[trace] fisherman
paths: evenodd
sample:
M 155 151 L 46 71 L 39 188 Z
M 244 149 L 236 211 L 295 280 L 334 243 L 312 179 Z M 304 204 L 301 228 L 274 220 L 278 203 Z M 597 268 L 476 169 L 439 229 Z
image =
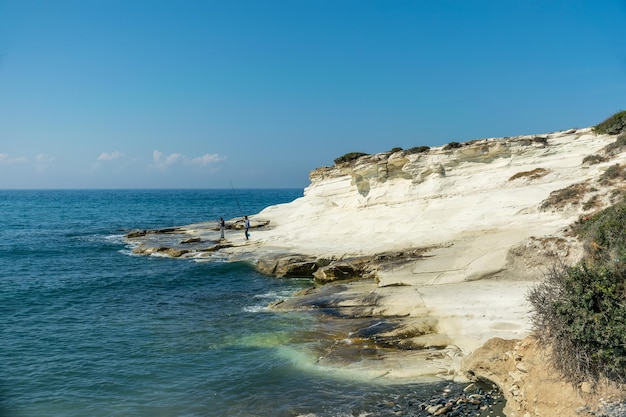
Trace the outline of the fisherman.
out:
M 220 235 L 220 239 L 224 239 L 225 238 L 224 234 L 225 230 L 225 222 L 223 218 L 224 217 L 220 217 L 219 222 Z
M 246 240 L 250 239 L 249 238 L 249 234 L 250 222 L 248 218 L 248 216 L 244 216 L 244 231 Z

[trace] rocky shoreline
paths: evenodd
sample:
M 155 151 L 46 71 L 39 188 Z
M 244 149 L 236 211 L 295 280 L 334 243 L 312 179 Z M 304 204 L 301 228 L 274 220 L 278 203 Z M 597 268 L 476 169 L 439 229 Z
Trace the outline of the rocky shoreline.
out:
M 479 381 L 462 385 L 447 385 L 440 392 L 434 393 L 427 401 L 407 395 L 402 397 L 396 396 L 378 404 L 376 417 L 393 417 L 397 416 L 408 417 L 430 417 L 434 416 L 451 417 L 504 417 L 503 410 L 505 402 L 501 391 L 492 383 L 488 381 Z
M 264 256 L 252 259 L 249 252 L 251 244 L 209 238 L 206 233 L 213 233 L 212 224 L 162 229 L 134 231 L 127 234 L 126 239 L 133 247 L 133 253 L 143 256 L 164 256 L 180 258 L 208 259 L 212 257 L 222 257 L 231 261 L 242 260 L 253 263 L 256 269 L 263 274 L 280 278 L 311 278 L 311 286 L 290 298 L 273 303 L 268 307 L 275 312 L 301 311 L 316 315 L 326 337 L 323 341 L 306 341 L 317 345 L 319 364 L 337 365 L 357 361 L 365 361 L 377 368 L 382 359 L 387 360 L 392 356 L 403 357 L 420 363 L 410 369 L 418 375 L 437 375 L 446 379 L 466 380 L 451 363 L 457 362 L 460 353 L 447 336 L 437 332 L 437 319 L 425 310 L 420 314 L 410 314 L 404 308 L 394 309 L 387 305 L 387 300 L 402 291 L 403 287 L 391 286 L 382 292 L 378 289 L 377 274 L 385 270 L 399 267 L 427 256 L 428 249 L 414 249 L 376 254 L 371 256 L 358 256 L 335 259 L 277 252 L 264 252 Z M 380 370 L 381 375 L 404 377 L 404 371 L 391 371 Z M 254 225 L 259 231 L 268 226 L 265 222 Z M 421 370 L 414 369 L 421 366 Z
M 552 264 L 577 262 L 583 254 L 583 246 L 569 231 L 571 225 L 612 204 L 623 189 L 621 177 L 609 174 L 622 172 L 626 154 L 614 135 L 598 135 L 588 128 L 537 135 L 471 141 L 453 146 L 418 150 L 399 150 L 364 156 L 312 171 L 304 196 L 290 203 L 269 207 L 251 217 L 253 229 L 251 241 L 243 240 L 240 218 L 227 221 L 227 238 L 221 241 L 215 223 L 202 223 L 157 231 L 140 231 L 126 236 L 135 254 L 248 262 L 265 274 L 278 277 L 309 277 L 313 288 L 270 307 L 275 311 L 303 311 L 317 315 L 329 341 L 320 344 L 319 365 L 340 364 L 349 368 L 356 361 L 376 378 L 418 378 L 427 375 L 464 383 L 472 376 L 492 381 L 500 387 L 507 404 L 502 412 L 508 417 L 598 416 L 619 411 L 626 391 L 597 382 L 571 385 L 548 368 L 547 353 L 532 340 L 526 295 Z M 446 402 L 432 412 L 464 414 Z M 429 412 L 417 406 L 410 415 Z
M 234 261 L 252 262 L 260 272 L 277 278 L 306 277 L 311 278 L 312 286 L 288 299 L 274 303 L 269 307 L 276 312 L 303 311 L 315 314 L 327 337 L 324 341 L 316 340 L 320 365 L 345 366 L 357 362 L 363 367 L 372 367 L 374 377 L 436 376 L 455 383 L 426 402 L 409 398 L 396 398 L 380 405 L 380 416 L 425 416 L 484 417 L 490 416 L 529 417 L 558 415 L 562 417 L 623 417 L 625 388 L 621 387 L 571 386 L 545 367 L 546 355 L 532 338 L 506 340 L 495 338 L 470 354 L 461 351 L 439 328 L 439 318 L 425 310 L 419 315 L 413 306 L 411 311 L 393 307 L 389 300 L 397 298 L 408 290 L 405 286 L 380 287 L 378 276 L 386 271 L 426 259 L 435 248 L 421 248 L 387 252 L 366 256 L 331 258 L 291 254 L 281 251 L 264 251 L 263 256 L 253 257 L 254 244 L 215 239 L 212 234 L 217 233 L 211 224 L 198 224 L 183 227 L 129 232 L 126 237 L 136 254 L 146 256 L 154 255 L 200 259 L 217 256 Z M 261 222 L 254 225 L 259 230 L 269 227 L 268 223 Z

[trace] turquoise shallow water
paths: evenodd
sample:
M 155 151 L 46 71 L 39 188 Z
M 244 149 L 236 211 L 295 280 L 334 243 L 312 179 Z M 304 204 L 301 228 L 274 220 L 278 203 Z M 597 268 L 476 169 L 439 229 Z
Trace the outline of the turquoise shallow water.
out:
M 261 275 L 246 264 L 131 256 L 121 236 L 132 229 L 166 227 L 255 213 L 269 205 L 290 201 L 302 195 L 302 190 L 212 190 L 33 191 L 0 191 L 0 383 L 1 410 L 8 416 L 323 416 L 394 415 L 392 404 L 418 402 L 441 390 L 442 384 L 382 384 L 316 371 L 304 348 L 298 345 L 298 332 L 312 326 L 314 318 L 301 314 L 274 314 L 264 306 L 311 284 L 308 280 L 281 280 Z M 419 415 L 406 409 L 404 415 Z

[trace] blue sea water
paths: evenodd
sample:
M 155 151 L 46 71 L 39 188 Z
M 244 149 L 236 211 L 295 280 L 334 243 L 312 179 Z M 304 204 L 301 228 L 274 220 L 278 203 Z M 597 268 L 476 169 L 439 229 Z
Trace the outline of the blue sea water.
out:
M 437 384 L 393 384 L 373 382 L 316 371 L 298 344 L 297 333 L 311 326 L 316 318 L 301 314 L 272 313 L 264 306 L 312 284 L 307 279 L 286 280 L 263 276 L 247 264 L 133 256 L 122 237 L 132 229 L 161 228 L 256 213 L 270 205 L 291 201 L 302 195 L 302 190 L 0 190 L 0 408 L 5 416 L 318 416 L 322 417 L 394 415 L 402 398 L 425 399 L 442 388 Z

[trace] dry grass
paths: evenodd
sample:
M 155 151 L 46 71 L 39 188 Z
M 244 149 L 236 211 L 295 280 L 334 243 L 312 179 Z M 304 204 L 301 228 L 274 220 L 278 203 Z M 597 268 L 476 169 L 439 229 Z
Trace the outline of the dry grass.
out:
M 607 169 L 601 176 L 599 180 L 600 184 L 605 185 L 609 185 L 613 184 L 618 181 L 622 181 L 626 179 L 626 172 L 623 166 L 618 165 L 620 164 L 616 164 L 607 168 Z
M 546 175 L 549 171 L 543 168 L 537 168 L 531 171 L 526 171 L 517 173 L 510 177 L 508 181 L 512 181 L 521 178 L 527 178 L 531 180 L 535 180 L 540 178 Z
M 542 203 L 541 208 L 543 210 L 550 208 L 562 209 L 570 205 L 580 204 L 585 195 L 589 190 L 587 183 L 578 183 L 560 190 L 553 191 L 547 199 Z
M 584 201 L 583 206 L 582 205 L 583 210 L 588 211 L 593 209 L 597 209 L 602 207 L 602 203 L 598 195 L 594 195 L 585 202 Z
M 604 148 L 604 153 L 611 156 L 620 153 L 626 146 L 626 133 L 621 133 L 614 142 L 608 145 Z
M 606 161 L 607 160 L 605 157 L 598 155 L 589 155 L 585 157 L 584 156 L 582 163 L 584 164 L 593 165 L 601 163 Z

